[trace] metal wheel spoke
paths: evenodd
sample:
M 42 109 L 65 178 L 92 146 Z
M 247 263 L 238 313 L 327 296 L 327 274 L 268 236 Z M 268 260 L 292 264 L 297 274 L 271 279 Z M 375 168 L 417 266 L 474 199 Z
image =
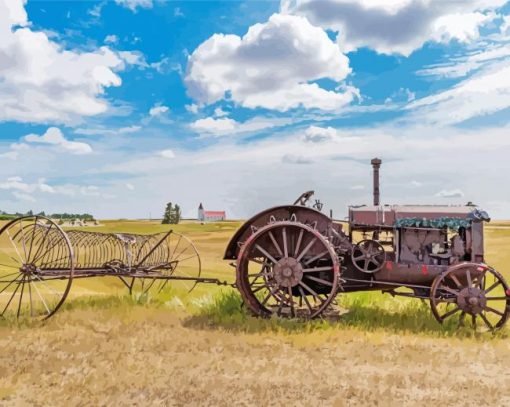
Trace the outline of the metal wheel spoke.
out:
M 502 281 L 498 280 L 487 289 L 485 290 L 485 294 L 487 294 L 494 289 L 499 285 L 502 283 L 500 282 Z
M 39 244 L 39 246 L 33 256 L 33 259 L 36 259 L 42 249 L 43 248 L 49 233 L 53 226 L 53 223 L 51 223 L 49 227 L 47 229 L 42 240 Z M 30 262 L 31 260 L 29 257 L 28 261 Z M 34 262 L 35 262 L 35 260 L 31 261 Z
M 466 312 L 462 311 L 460 316 L 459 317 L 459 324 L 457 325 L 461 326 L 464 326 L 465 320 Z
M 278 253 L 280 257 L 283 257 L 283 254 L 281 249 L 272 232 L 270 230 L 269 232 L 269 236 Z
M 277 262 L 271 254 L 270 254 L 263 248 L 258 244 L 256 244 L 255 247 L 270 260 L 274 263 L 272 264 L 276 264 Z
M 26 243 L 25 236 L 21 219 L 20 220 L 19 222 L 18 222 L 20 230 L 22 240 L 22 244 L 23 250 L 25 257 L 25 263 L 29 262 L 28 261 L 28 259 L 26 247 Z
M 454 282 L 457 286 L 457 287 L 462 289 L 463 287 L 463 286 L 458 279 L 454 274 L 452 274 L 448 276 L 454 281 Z
M 21 264 L 24 264 L 23 260 L 16 245 L 15 244 L 10 234 L 8 229 L 7 228 L 6 232 L 11 243 L 15 250 L 16 254 L 17 254 Z
M 15 289 L 7 304 L 0 315 L 1 316 L 3 316 L 9 306 L 12 301 L 12 300 L 16 294 L 21 284 L 22 284 L 25 277 L 23 277 L 22 280 L 18 281 L 21 283 L 19 284 L 17 284 Z
M 318 298 L 323 302 L 325 301 L 321 299 L 315 291 L 302 281 L 300 281 L 299 284 L 301 286 L 307 291 L 313 295 L 313 296 Z
M 314 272 L 326 271 L 330 271 L 333 270 L 333 266 L 322 266 L 324 267 L 308 268 L 301 270 L 305 273 Z
M 510 299 L 509 297 L 505 296 L 503 297 L 486 297 L 484 298 L 488 301 L 495 300 L 493 301 L 498 300 L 506 300 Z
M 300 231 L 296 245 L 294 252 L 294 257 L 297 257 L 298 252 L 301 244 L 304 231 L 303 229 L 300 229 Z
M 456 291 L 446 286 L 442 286 L 437 289 L 439 289 L 443 290 L 453 295 L 457 296 L 459 293 L 459 291 Z
M 313 257 L 305 262 L 303 263 L 306 265 L 308 265 L 312 263 L 317 260 L 322 258 L 329 253 L 329 250 L 326 250 Z
M 0 266 L 11 268 L 18 270 L 19 270 L 19 266 L 14 266 L 1 263 L 0 262 Z
M 290 287 L 288 287 L 289 303 L 290 301 L 291 315 L 293 317 L 295 317 L 295 312 L 294 301 L 292 293 L 292 288 Z
M 460 309 L 459 307 L 455 307 L 455 308 L 447 312 L 439 318 L 442 320 L 443 320 L 451 316 L 457 312 L 461 310 Z
M 472 287 L 472 280 L 470 271 L 467 267 L 466 272 L 467 286 L 470 287 Z
M 313 313 L 313 309 L 310 304 L 307 298 L 307 297 L 304 292 L 302 287 L 300 286 L 298 286 L 298 289 L 300 293 L 302 298 L 303 298 L 305 303 L 310 311 L 310 315 L 311 314 Z
M 326 285 L 333 287 L 333 283 L 332 283 L 329 281 L 316 277 L 310 275 L 306 275 L 307 278 L 320 283 Z
M 286 229 L 285 226 L 282 230 L 283 241 L 284 251 L 284 258 L 288 258 L 288 247 L 287 236 Z
M 43 298 L 37 287 L 37 286 L 34 282 L 34 288 L 40 299 L 46 309 L 48 315 L 52 314 L 51 313 L 49 308 Z
M 314 237 L 303 250 L 297 258 L 296 260 L 299 262 L 303 257 L 310 249 L 313 246 L 317 239 L 318 238 Z
M 485 310 L 496 314 L 502 317 L 504 316 L 504 313 L 491 307 L 486 306 L 485 309 Z
M 22 301 L 25 285 L 26 276 L 24 276 L 23 279 L 23 281 L 21 285 L 21 289 L 19 301 L 18 306 L 17 315 L 18 319 L 20 316 Z
M 479 314 L 482 319 L 486 325 L 491 331 L 495 329 L 494 328 L 492 325 L 483 313 L 481 313 Z

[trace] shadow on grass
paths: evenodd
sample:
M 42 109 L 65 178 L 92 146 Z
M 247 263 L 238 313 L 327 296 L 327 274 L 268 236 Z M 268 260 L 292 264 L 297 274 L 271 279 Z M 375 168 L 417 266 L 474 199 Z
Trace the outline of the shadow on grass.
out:
M 341 330 L 347 328 L 353 328 L 365 331 L 372 331 L 381 330 L 392 333 L 424 334 L 429 336 L 442 337 L 479 338 L 508 338 L 508 332 L 504 330 L 495 333 L 485 332 L 476 332 L 467 327 L 459 328 L 457 321 L 453 320 L 442 325 L 437 322 L 432 315 L 428 303 L 423 303 L 419 301 L 402 301 L 395 299 L 387 299 L 378 303 L 380 295 L 368 293 L 358 294 L 351 294 L 341 298 L 340 307 L 348 309 L 346 313 L 325 319 L 306 320 L 275 318 L 254 318 L 247 309 L 243 307 L 240 295 L 234 291 L 222 292 L 214 297 L 212 301 L 200 307 L 194 314 L 183 321 L 184 326 L 194 329 L 219 329 L 237 332 L 253 333 L 268 332 L 297 333 L 307 333 L 324 330 Z

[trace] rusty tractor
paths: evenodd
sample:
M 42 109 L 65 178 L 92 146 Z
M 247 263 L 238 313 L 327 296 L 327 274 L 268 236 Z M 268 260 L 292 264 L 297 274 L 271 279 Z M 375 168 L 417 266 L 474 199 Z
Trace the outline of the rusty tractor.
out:
M 434 317 L 441 323 L 450 320 L 462 325 L 469 324 L 491 330 L 501 328 L 507 320 L 510 309 L 510 289 L 502 275 L 484 261 L 484 223 L 490 220 L 487 213 L 470 204 L 465 206 L 414 205 L 381 205 L 379 195 L 379 171 L 382 160 L 372 159 L 374 182 L 373 205 L 350 206 L 347 221 L 335 221 L 318 210 L 323 206 L 317 201 L 313 208 L 305 206 L 312 194 L 311 190 L 304 194 L 292 205 L 277 206 L 260 212 L 244 223 L 228 244 L 224 258 L 233 261 L 236 268 L 236 284 L 247 307 L 256 315 L 262 317 L 272 316 L 306 318 L 320 317 L 331 307 L 339 293 L 376 290 L 396 296 L 412 297 L 428 301 Z

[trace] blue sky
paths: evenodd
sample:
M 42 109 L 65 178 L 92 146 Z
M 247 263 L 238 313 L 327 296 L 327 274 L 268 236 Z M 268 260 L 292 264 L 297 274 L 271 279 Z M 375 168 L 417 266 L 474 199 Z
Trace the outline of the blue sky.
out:
M 510 218 L 510 190 L 507 186 L 510 112 L 510 3 L 500 0 L 394 0 L 170 1 L 148 0 L 76 1 L 0 0 L 0 209 L 7 211 L 90 212 L 99 217 L 136 217 L 159 216 L 167 201 L 180 202 L 186 216 L 194 216 L 199 202 L 209 209 L 225 209 L 230 217 L 245 217 L 268 206 L 291 202 L 303 191 L 311 189 L 341 218 L 349 204 L 370 203 L 370 158 L 376 155 L 383 159 L 382 199 L 386 203 L 420 203 L 461 204 L 472 200 L 497 218 Z

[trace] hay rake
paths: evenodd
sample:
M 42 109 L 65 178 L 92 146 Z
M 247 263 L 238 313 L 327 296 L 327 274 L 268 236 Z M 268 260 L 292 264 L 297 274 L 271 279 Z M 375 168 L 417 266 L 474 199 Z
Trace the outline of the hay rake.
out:
M 10 221 L 0 231 L 0 317 L 18 317 L 27 316 L 42 319 L 49 318 L 61 307 L 69 293 L 73 279 L 107 276 L 118 277 L 131 293 L 147 294 L 162 291 L 170 281 L 178 281 L 187 291 L 191 291 L 199 282 L 221 284 L 220 280 L 201 277 L 201 262 L 199 254 L 193 242 L 185 236 L 172 231 L 148 235 L 116 233 L 105 233 L 76 230 L 65 231 L 50 219 L 40 216 L 27 216 Z

